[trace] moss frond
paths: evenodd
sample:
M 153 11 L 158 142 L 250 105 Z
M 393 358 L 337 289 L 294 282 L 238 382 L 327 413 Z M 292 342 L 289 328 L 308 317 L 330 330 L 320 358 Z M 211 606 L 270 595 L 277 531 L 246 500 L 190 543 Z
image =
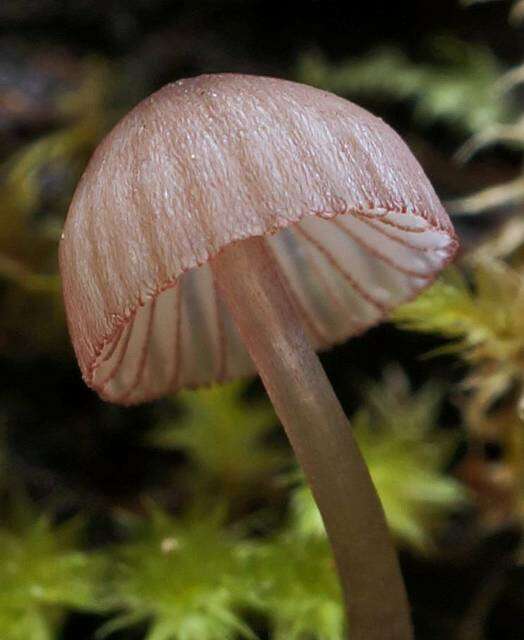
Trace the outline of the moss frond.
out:
M 439 121 L 468 134 L 474 134 L 496 123 L 506 120 L 511 109 L 507 101 L 502 100 L 492 89 L 500 74 L 499 67 L 495 57 L 488 49 L 453 38 L 442 36 L 434 39 L 431 43 L 434 63 L 422 64 L 413 62 L 399 49 L 391 47 L 375 50 L 366 56 L 347 60 L 337 64 L 331 64 L 320 54 L 302 56 L 296 73 L 299 80 L 342 94 L 352 96 L 367 96 L 389 100 L 412 102 L 415 106 L 414 115 L 423 125 Z
M 254 634 L 240 617 L 239 612 L 250 599 L 251 589 L 247 582 L 246 561 L 248 546 L 226 527 L 223 519 L 224 509 L 195 511 L 181 519 L 175 519 L 157 507 L 151 507 L 147 519 L 135 528 L 133 540 L 115 549 L 116 564 L 107 605 L 121 612 L 101 630 L 102 636 L 141 622 L 149 622 L 147 640 L 232 640 L 238 637 L 253 638 Z
M 446 349 L 457 353 L 473 367 L 471 376 L 466 380 L 466 386 L 476 391 L 479 402 L 486 408 L 516 383 L 521 387 L 524 381 L 524 326 L 522 319 L 524 312 L 524 283 L 521 272 L 500 260 L 484 258 L 473 262 L 471 273 L 471 282 L 457 270 L 451 270 L 416 300 L 400 308 L 395 314 L 394 319 L 400 326 L 409 330 L 438 334 L 453 341 Z
M 219 482 L 228 493 L 245 492 L 265 478 L 269 478 L 283 464 L 283 453 L 268 443 L 268 437 L 279 423 L 269 402 L 265 399 L 247 403 L 245 397 L 247 386 L 246 382 L 236 382 L 231 384 L 178 394 L 177 401 L 182 412 L 179 418 L 161 426 L 152 433 L 150 440 L 155 446 L 183 451 L 194 465 L 196 475 L 215 484 Z
M 390 371 L 384 382 L 368 385 L 365 404 L 352 418 L 353 429 L 382 503 L 391 529 L 400 542 L 424 552 L 431 548 L 435 532 L 451 512 L 464 503 L 467 494 L 460 483 L 444 471 L 454 448 L 453 440 L 446 434 L 437 431 L 437 421 L 441 392 L 431 384 L 412 393 L 402 372 L 395 368 Z M 304 485 L 295 490 L 292 500 L 293 525 L 299 536 L 319 537 L 324 535 L 323 524 L 310 492 Z
M 259 547 L 253 556 L 251 574 L 257 596 L 257 608 L 268 617 L 273 640 L 341 640 L 345 637 L 344 630 L 345 626 L 341 594 L 330 548 L 326 538 L 298 538 L 292 535 L 284 535 Z
M 77 543 L 81 527 L 79 521 L 70 521 L 60 525 L 53 525 L 47 516 L 36 516 L 28 507 L 26 502 L 18 500 L 18 510 L 10 525 L 0 528 L 0 563 L 2 574 L 0 581 L 0 637 L 4 640 L 52 640 L 66 610 L 74 609 L 89 611 L 100 610 L 101 603 L 98 586 L 103 579 L 104 565 L 99 555 L 86 553 L 78 549 Z

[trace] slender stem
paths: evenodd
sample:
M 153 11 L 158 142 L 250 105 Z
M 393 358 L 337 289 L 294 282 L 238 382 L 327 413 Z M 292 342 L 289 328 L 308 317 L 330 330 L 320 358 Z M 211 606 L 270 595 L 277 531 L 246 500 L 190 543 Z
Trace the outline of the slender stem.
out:
M 216 283 L 236 322 L 241 335 L 262 379 L 310 485 L 324 521 L 333 549 L 344 592 L 351 640 L 409 640 L 412 635 L 407 599 L 396 556 L 389 534 L 382 509 L 367 469 L 352 435 L 351 428 L 320 363 L 305 334 L 281 273 L 268 245 L 262 238 L 253 238 L 230 245 L 213 260 L 212 266 Z

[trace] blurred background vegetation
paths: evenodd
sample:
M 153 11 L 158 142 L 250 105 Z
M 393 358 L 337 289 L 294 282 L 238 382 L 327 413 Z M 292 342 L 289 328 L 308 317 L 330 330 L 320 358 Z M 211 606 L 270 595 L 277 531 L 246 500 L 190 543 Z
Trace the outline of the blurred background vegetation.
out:
M 321 356 L 353 425 L 397 539 L 419 639 L 518 640 L 524 627 L 524 105 L 524 1 L 407 0 L 399 2 L 332 0 L 279 3 L 269 0 L 2 0 L 0 7 L 0 639 L 5 640 L 76 640 L 111 637 L 117 640 L 231 640 L 242 637 L 281 640 L 341 640 L 345 638 L 338 586 L 322 523 L 258 381 L 181 394 L 151 405 L 127 410 L 104 404 L 83 385 L 68 341 L 57 273 L 57 242 L 74 185 L 97 142 L 132 105 L 167 81 L 203 72 L 236 71 L 286 77 L 326 88 L 356 101 L 385 118 L 405 137 L 446 203 L 463 241 L 461 258 L 426 294 L 398 311 L 392 321 Z

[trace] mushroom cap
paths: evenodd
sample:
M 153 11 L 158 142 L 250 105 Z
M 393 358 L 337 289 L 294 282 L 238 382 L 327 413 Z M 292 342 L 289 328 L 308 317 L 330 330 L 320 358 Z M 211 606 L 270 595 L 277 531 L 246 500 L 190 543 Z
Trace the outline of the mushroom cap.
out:
M 232 74 L 206 75 L 169 84 L 140 103 L 119 122 L 96 149 L 76 189 L 66 221 L 60 247 L 60 262 L 69 330 L 84 379 L 105 399 L 126 405 L 149 400 L 186 386 L 197 386 L 248 374 L 255 371 L 229 314 L 216 292 L 210 266 L 214 255 L 231 243 L 255 236 L 266 236 L 315 348 L 323 348 L 361 332 L 387 316 L 390 311 L 425 288 L 452 257 L 458 245 L 451 222 L 418 162 L 398 135 L 380 119 L 343 98 L 315 88 L 280 79 Z

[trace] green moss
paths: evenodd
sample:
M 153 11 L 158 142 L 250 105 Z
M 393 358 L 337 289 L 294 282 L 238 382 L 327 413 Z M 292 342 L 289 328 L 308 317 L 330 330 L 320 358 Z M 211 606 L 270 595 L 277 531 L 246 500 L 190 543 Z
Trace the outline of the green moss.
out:
M 81 528 L 79 521 L 70 521 L 60 525 L 53 525 L 47 516 L 35 516 L 25 501 L 18 499 L 17 513 L 9 527 L 5 526 L 0 529 L 0 566 L 2 570 L 0 580 L 0 637 L 4 640 L 52 640 L 67 610 L 99 611 L 101 606 L 99 588 L 103 580 L 103 562 L 98 554 L 87 554 L 79 549 L 77 542 Z
M 252 638 L 253 634 L 238 613 L 250 598 L 250 588 L 247 582 L 246 559 L 247 546 L 239 537 L 225 527 L 223 520 L 224 509 L 218 508 L 205 511 L 197 511 L 180 519 L 174 519 L 158 508 L 151 508 L 147 520 L 139 523 L 131 541 L 114 550 L 116 562 L 108 604 L 121 612 L 101 630 L 103 635 L 143 622 L 150 622 L 146 640 L 231 640 L 237 637 Z
M 464 488 L 445 471 L 454 448 L 453 441 L 437 429 L 438 407 L 442 394 L 431 384 L 416 392 L 411 391 L 403 374 L 398 368 L 392 368 L 383 383 L 368 385 L 365 402 L 351 420 L 356 437 L 367 464 L 393 533 L 401 543 L 422 551 L 428 551 L 433 546 L 434 536 L 452 511 L 462 506 L 467 496 Z M 299 536 L 312 537 L 324 536 L 324 528 L 318 511 L 307 486 L 299 486 L 292 496 L 292 515 L 293 527 Z
M 466 134 L 474 134 L 495 123 L 506 119 L 510 112 L 509 101 L 505 101 L 492 89 L 500 74 L 499 66 L 495 57 L 488 49 L 447 36 L 442 36 L 431 40 L 432 63 L 420 63 L 412 61 L 399 48 L 387 47 L 373 51 L 362 57 L 331 63 L 321 53 L 304 55 L 299 61 L 296 74 L 298 80 L 350 97 L 366 97 L 388 101 L 403 101 L 413 104 L 415 117 L 423 126 L 438 121 Z

